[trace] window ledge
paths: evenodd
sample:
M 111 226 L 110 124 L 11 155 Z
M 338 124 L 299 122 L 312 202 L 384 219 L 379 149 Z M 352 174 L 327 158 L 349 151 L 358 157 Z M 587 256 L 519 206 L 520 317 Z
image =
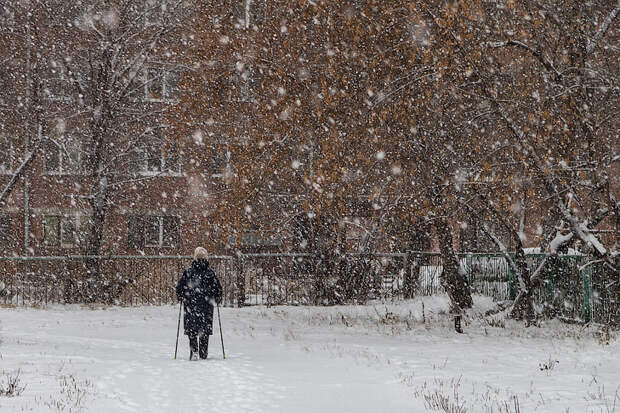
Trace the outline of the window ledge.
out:
M 62 172 L 50 171 L 46 171 L 42 174 L 48 176 L 87 176 L 87 173 L 83 172 L 68 172 L 60 171 Z
M 44 98 L 47 99 L 45 100 L 52 102 L 63 102 L 68 103 L 73 102 L 73 98 L 69 97 L 65 97 L 55 96 L 57 97 L 52 96 L 48 96 Z
M 146 177 L 181 177 L 184 175 L 180 172 L 170 172 L 144 171 L 140 171 L 136 174 L 138 175 Z
M 170 98 L 158 98 L 146 97 L 141 99 L 145 102 L 156 103 L 160 103 L 173 104 L 178 103 L 178 99 Z

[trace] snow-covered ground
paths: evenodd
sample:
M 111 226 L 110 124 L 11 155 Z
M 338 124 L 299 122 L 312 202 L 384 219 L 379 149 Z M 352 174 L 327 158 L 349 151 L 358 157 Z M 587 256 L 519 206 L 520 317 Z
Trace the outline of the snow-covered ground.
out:
M 178 308 L 173 306 L 155 307 L 88 309 L 76 306 L 42 309 L 0 308 L 0 391 L 19 371 L 19 381 L 25 388 L 18 397 L 0 397 L 0 412 L 226 412 L 357 412 L 408 412 L 445 411 L 433 406 L 454 406 L 449 412 L 514 412 L 517 401 L 521 412 L 620 412 L 620 343 L 612 337 L 609 344 L 590 327 L 568 326 L 553 322 L 530 328 L 493 316 L 480 315 L 493 304 L 486 298 L 476 297 L 476 308 L 466 316 L 465 334 L 454 333 L 444 296 L 394 303 L 338 307 L 280 307 L 222 308 L 222 317 L 227 358 L 223 361 L 218 328 L 212 336 L 208 361 L 188 361 L 188 344 L 185 335 L 179 341 L 179 359 L 173 360 Z M 425 309 L 423 322 L 422 301 Z

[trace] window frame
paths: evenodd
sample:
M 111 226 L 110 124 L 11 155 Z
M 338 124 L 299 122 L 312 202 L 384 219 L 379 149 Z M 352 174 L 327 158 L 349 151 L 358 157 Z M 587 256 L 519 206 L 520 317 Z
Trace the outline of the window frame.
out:
M 13 239 L 11 231 L 13 222 L 13 215 L 6 213 L 2 213 L 0 216 L 0 248 L 4 248 L 13 246 Z
M 156 158 L 159 162 L 159 170 L 150 170 L 149 163 L 152 159 L 148 150 L 143 148 L 138 149 L 139 158 L 137 161 L 137 174 L 146 177 L 150 176 L 154 177 L 159 176 L 167 176 L 178 177 L 182 176 L 182 168 L 181 155 L 176 148 L 176 144 L 166 150 L 162 144 L 159 148 L 159 156 Z M 167 163 L 171 157 L 167 154 L 173 150 L 176 154 L 176 164 L 174 170 L 167 169 Z
M 164 8 L 167 8 L 168 5 L 166 1 L 154 0 L 145 0 L 144 21 L 144 27 L 162 27 L 164 24 L 164 19 L 165 13 Z
M 210 174 L 210 177 L 216 179 L 223 179 L 226 175 L 227 171 L 230 167 L 231 156 L 232 154 L 231 152 L 227 147 L 225 151 L 223 151 L 224 155 L 221 160 L 222 162 L 222 166 L 220 172 L 214 172 Z M 215 154 L 219 153 L 219 151 L 214 151 L 214 156 L 211 156 L 210 159 L 215 165 L 216 163 L 214 170 L 216 170 L 219 165 L 217 165 L 220 161 Z
M 42 224 L 43 226 L 43 244 L 47 247 L 72 248 L 78 247 L 83 244 L 85 240 L 82 239 L 80 231 L 84 225 L 84 217 L 88 216 L 84 214 L 71 214 L 51 213 L 43 216 Z M 71 233 L 72 233 L 70 242 L 65 242 L 67 227 L 69 223 L 73 226 Z M 56 221 L 54 233 L 50 233 L 50 229 L 48 222 L 52 219 Z M 50 234 L 52 235 L 55 241 L 51 244 L 48 240 Z
M 4 7 L 0 8 L 0 23 L 5 27 L 10 27 L 15 25 L 15 13 L 8 7 Z
M 175 96 L 178 92 L 178 85 L 174 87 L 172 78 L 176 75 L 178 75 L 178 69 L 171 69 L 163 66 L 147 65 L 142 70 L 142 75 L 144 100 L 148 102 L 171 102 L 175 100 Z M 152 84 L 156 84 L 161 91 L 160 96 L 151 96 Z M 157 75 L 151 77 L 151 72 L 156 72 Z
M 42 222 L 43 228 L 43 244 L 48 247 L 60 247 L 60 215 L 44 215 Z M 56 220 L 56 224 L 54 225 L 53 232 L 51 232 L 50 223 L 51 220 Z M 48 240 L 53 235 L 53 241 Z
M 79 228 L 79 222 L 75 217 L 71 216 L 62 216 L 60 219 L 59 226 L 60 246 L 64 248 L 68 248 L 78 246 L 79 242 L 78 234 Z M 65 237 L 71 237 L 67 243 Z
M 162 246 L 163 232 L 163 216 L 156 216 L 150 215 L 144 217 L 145 224 L 144 233 L 144 247 L 155 247 L 157 248 Z M 157 235 L 157 241 L 154 243 L 150 242 L 150 231 L 154 228 L 152 227 L 156 227 Z
M 128 218 L 127 228 L 128 232 L 127 236 L 128 246 L 135 249 L 146 248 L 174 249 L 179 248 L 181 243 L 180 234 L 181 218 L 177 215 L 157 215 L 153 214 L 143 215 L 132 214 Z M 166 227 L 169 222 L 174 222 L 175 234 L 166 234 Z M 157 239 L 154 243 L 150 233 L 153 228 L 156 232 Z M 130 233 L 132 230 L 140 233 L 134 234 Z M 173 242 L 168 242 L 169 238 Z M 135 220 L 132 224 L 131 220 Z
M 71 90 L 72 85 L 71 80 L 67 74 L 65 69 L 62 64 L 52 61 L 50 69 L 51 75 L 43 80 L 44 87 L 43 91 L 44 99 L 54 102 L 70 102 L 73 100 Z
M 45 99 L 52 102 L 71 102 L 72 100 L 71 94 L 67 92 L 71 88 L 71 83 L 69 79 L 65 78 L 64 74 L 60 73 L 62 74 L 58 77 L 53 77 L 45 79 L 45 90 L 44 88 L 45 95 Z M 61 89 L 65 93 L 59 94 L 53 92 Z
M 268 232 L 252 230 L 244 231 L 241 235 L 241 246 L 245 247 L 256 248 L 274 247 L 278 247 L 283 245 L 283 240 L 279 237 Z
M 236 17 L 235 28 L 247 30 L 255 26 L 261 26 L 266 20 L 266 0 L 240 0 L 236 7 L 233 8 L 233 15 Z
M 71 138 L 67 138 L 63 134 L 61 138 L 64 144 L 62 146 L 51 140 L 50 141 L 53 146 L 53 149 L 57 151 L 58 163 L 58 170 L 50 170 L 48 164 L 48 158 L 49 154 L 46 154 L 44 162 L 44 174 L 51 176 L 76 176 L 85 175 L 85 169 L 83 164 L 84 160 L 82 146 L 82 142 L 79 140 Z M 77 144 L 76 151 L 77 157 L 75 169 L 72 170 L 67 167 L 67 162 L 72 165 L 71 161 L 66 161 L 71 158 L 71 154 L 67 147 L 66 143 L 73 143 Z
M 0 134 L 0 144 L 7 143 L 7 152 L 8 156 L 3 157 L 7 162 L 0 161 L 0 175 L 12 175 L 14 172 L 15 148 L 11 139 L 5 134 Z

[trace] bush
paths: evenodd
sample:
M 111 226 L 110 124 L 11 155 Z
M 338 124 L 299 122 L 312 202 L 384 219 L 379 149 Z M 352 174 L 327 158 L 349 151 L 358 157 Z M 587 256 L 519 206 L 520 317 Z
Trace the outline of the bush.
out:
M 21 372 L 19 369 L 16 373 L 12 374 L 3 372 L 3 379 L 0 383 L 0 396 L 5 397 L 16 397 L 22 394 L 25 389 L 25 386 L 21 384 L 20 374 Z

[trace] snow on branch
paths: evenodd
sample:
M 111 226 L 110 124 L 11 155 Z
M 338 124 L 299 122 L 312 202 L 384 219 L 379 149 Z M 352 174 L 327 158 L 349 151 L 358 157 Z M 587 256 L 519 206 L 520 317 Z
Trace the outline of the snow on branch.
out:
M 550 253 L 552 254 L 556 254 L 558 250 L 559 251 L 561 247 L 567 243 L 572 239 L 574 234 L 571 232 L 565 235 L 563 235 L 559 230 L 556 235 L 552 241 L 550 243 Z
M 595 235 L 591 233 L 587 225 L 576 217 L 565 203 L 559 194 L 561 192 L 554 181 L 554 177 L 552 169 L 544 167 L 547 163 L 542 160 L 534 148 L 528 140 L 525 134 L 520 128 L 505 112 L 498 102 L 494 100 L 498 108 L 499 113 L 508 126 L 519 139 L 521 143 L 520 147 L 526 156 L 533 159 L 533 163 L 543 178 L 545 185 L 551 194 L 555 196 L 557 200 L 557 205 L 562 215 L 568 222 L 573 233 L 587 245 L 593 248 L 597 256 L 602 257 L 608 257 L 608 252 Z M 607 260 L 609 265 L 617 271 L 612 263 Z
M 572 240 L 575 235 L 571 232 L 564 235 L 558 230 L 554 238 L 550 243 L 550 249 L 549 253 L 544 258 L 534 271 L 530 278 L 531 282 L 534 283 L 538 281 L 541 277 L 542 271 L 544 269 L 549 258 L 556 255 L 560 248 Z
M 508 250 L 498 237 L 492 232 L 486 223 L 482 226 L 484 231 L 491 239 L 500 250 L 504 256 L 513 272 L 518 275 L 517 278 L 522 291 L 526 290 L 526 286 L 521 273 L 513 259 Z
M 11 178 L 5 187 L 0 195 L 0 202 L 1 204 L 11 191 L 17 181 L 25 171 L 28 165 L 32 160 L 35 152 L 28 152 L 24 158 L 24 159 L 18 168 L 13 174 Z
M 492 48 L 498 48 L 512 46 L 518 47 L 523 49 L 529 52 L 536 58 L 541 62 L 546 69 L 554 73 L 559 80 L 563 75 L 556 69 L 551 61 L 543 55 L 541 51 L 536 50 L 530 46 L 520 41 L 514 40 L 507 40 L 509 41 L 489 42 L 488 41 L 487 45 Z
M 603 37 L 609 28 L 612 22 L 617 16 L 620 12 L 620 0 L 618 0 L 617 4 L 607 17 L 605 19 L 595 34 L 593 39 L 589 41 L 586 50 L 586 54 L 592 53 L 597 45 L 598 41 Z

